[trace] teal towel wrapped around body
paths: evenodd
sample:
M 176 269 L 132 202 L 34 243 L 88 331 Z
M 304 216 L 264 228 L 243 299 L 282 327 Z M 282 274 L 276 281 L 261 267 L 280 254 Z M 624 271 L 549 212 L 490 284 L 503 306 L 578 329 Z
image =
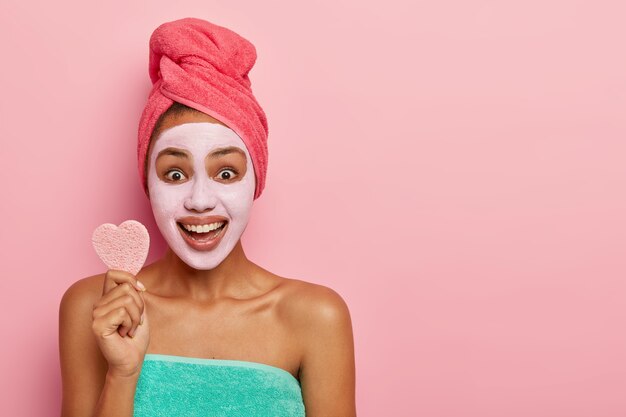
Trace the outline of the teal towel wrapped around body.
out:
M 305 417 L 305 411 L 300 384 L 293 375 L 284 369 L 261 363 L 235 360 L 210 359 L 146 353 L 138 381 L 134 401 L 134 417 L 256 417 Z

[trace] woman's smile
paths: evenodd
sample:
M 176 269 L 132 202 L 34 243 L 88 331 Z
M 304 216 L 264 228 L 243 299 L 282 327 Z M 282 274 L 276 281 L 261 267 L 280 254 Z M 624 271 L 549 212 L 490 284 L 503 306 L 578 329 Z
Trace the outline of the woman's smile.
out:
M 207 217 L 186 217 L 178 219 L 177 224 L 186 243 L 196 250 L 203 251 L 207 251 L 212 249 L 219 244 L 221 238 L 224 234 L 228 224 L 228 219 L 222 216 L 209 216 Z

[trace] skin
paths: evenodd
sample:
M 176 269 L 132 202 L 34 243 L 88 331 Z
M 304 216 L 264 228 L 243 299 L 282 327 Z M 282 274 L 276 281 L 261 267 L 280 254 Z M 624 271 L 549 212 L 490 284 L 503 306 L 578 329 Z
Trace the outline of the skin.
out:
M 263 363 L 281 368 L 289 372 L 300 381 L 307 417 L 355 417 L 355 369 L 353 335 L 350 315 L 347 305 L 338 293 L 328 287 L 292 278 L 281 277 L 262 268 L 248 259 L 239 240 L 227 257 L 213 270 L 196 270 L 187 265 L 169 248 L 161 259 L 145 267 L 135 276 L 125 272 L 113 271 L 81 279 L 68 288 L 61 301 L 59 315 L 59 339 L 63 388 L 62 417 L 91 417 L 109 415 L 127 415 L 132 409 L 132 394 L 138 376 L 136 372 L 123 373 L 128 355 L 119 363 L 109 363 L 102 352 L 104 345 L 93 333 L 102 334 L 107 327 L 133 346 L 147 346 L 132 352 L 137 354 L 156 353 L 191 357 L 240 360 Z M 202 122 L 221 123 L 208 115 L 193 112 L 166 119 L 164 129 L 185 123 Z M 115 303 L 125 306 L 124 321 L 111 319 Z M 142 292 L 137 285 L 137 279 L 148 289 Z M 145 323 L 140 326 L 140 316 L 145 313 Z M 136 335 L 131 340 L 127 333 Z

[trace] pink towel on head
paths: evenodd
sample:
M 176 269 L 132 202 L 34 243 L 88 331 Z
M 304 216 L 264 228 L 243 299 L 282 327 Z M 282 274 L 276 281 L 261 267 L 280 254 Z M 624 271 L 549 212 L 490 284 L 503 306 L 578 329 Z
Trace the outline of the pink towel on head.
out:
M 268 155 L 267 143 L 268 129 L 266 115 L 253 95 L 248 74 L 256 60 L 256 50 L 253 44 L 233 31 L 200 19 L 190 17 L 165 23 L 156 28 L 150 37 L 149 72 L 153 85 L 139 123 L 138 140 L 138 169 L 144 190 L 147 194 L 147 177 L 144 167 L 150 137 L 158 119 L 175 101 L 186 105 L 209 115 L 222 122 L 239 135 L 247 147 L 253 163 L 256 180 L 255 199 L 259 197 L 264 187 Z

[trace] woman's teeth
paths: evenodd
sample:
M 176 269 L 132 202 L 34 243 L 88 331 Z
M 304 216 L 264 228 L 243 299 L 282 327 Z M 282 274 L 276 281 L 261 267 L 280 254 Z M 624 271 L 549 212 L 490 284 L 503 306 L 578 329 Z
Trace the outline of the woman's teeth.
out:
M 217 229 L 221 227 L 224 223 L 225 222 L 215 222 L 217 223 L 213 223 L 204 225 L 183 225 L 184 228 L 188 231 L 190 231 L 198 233 L 207 233 Z

